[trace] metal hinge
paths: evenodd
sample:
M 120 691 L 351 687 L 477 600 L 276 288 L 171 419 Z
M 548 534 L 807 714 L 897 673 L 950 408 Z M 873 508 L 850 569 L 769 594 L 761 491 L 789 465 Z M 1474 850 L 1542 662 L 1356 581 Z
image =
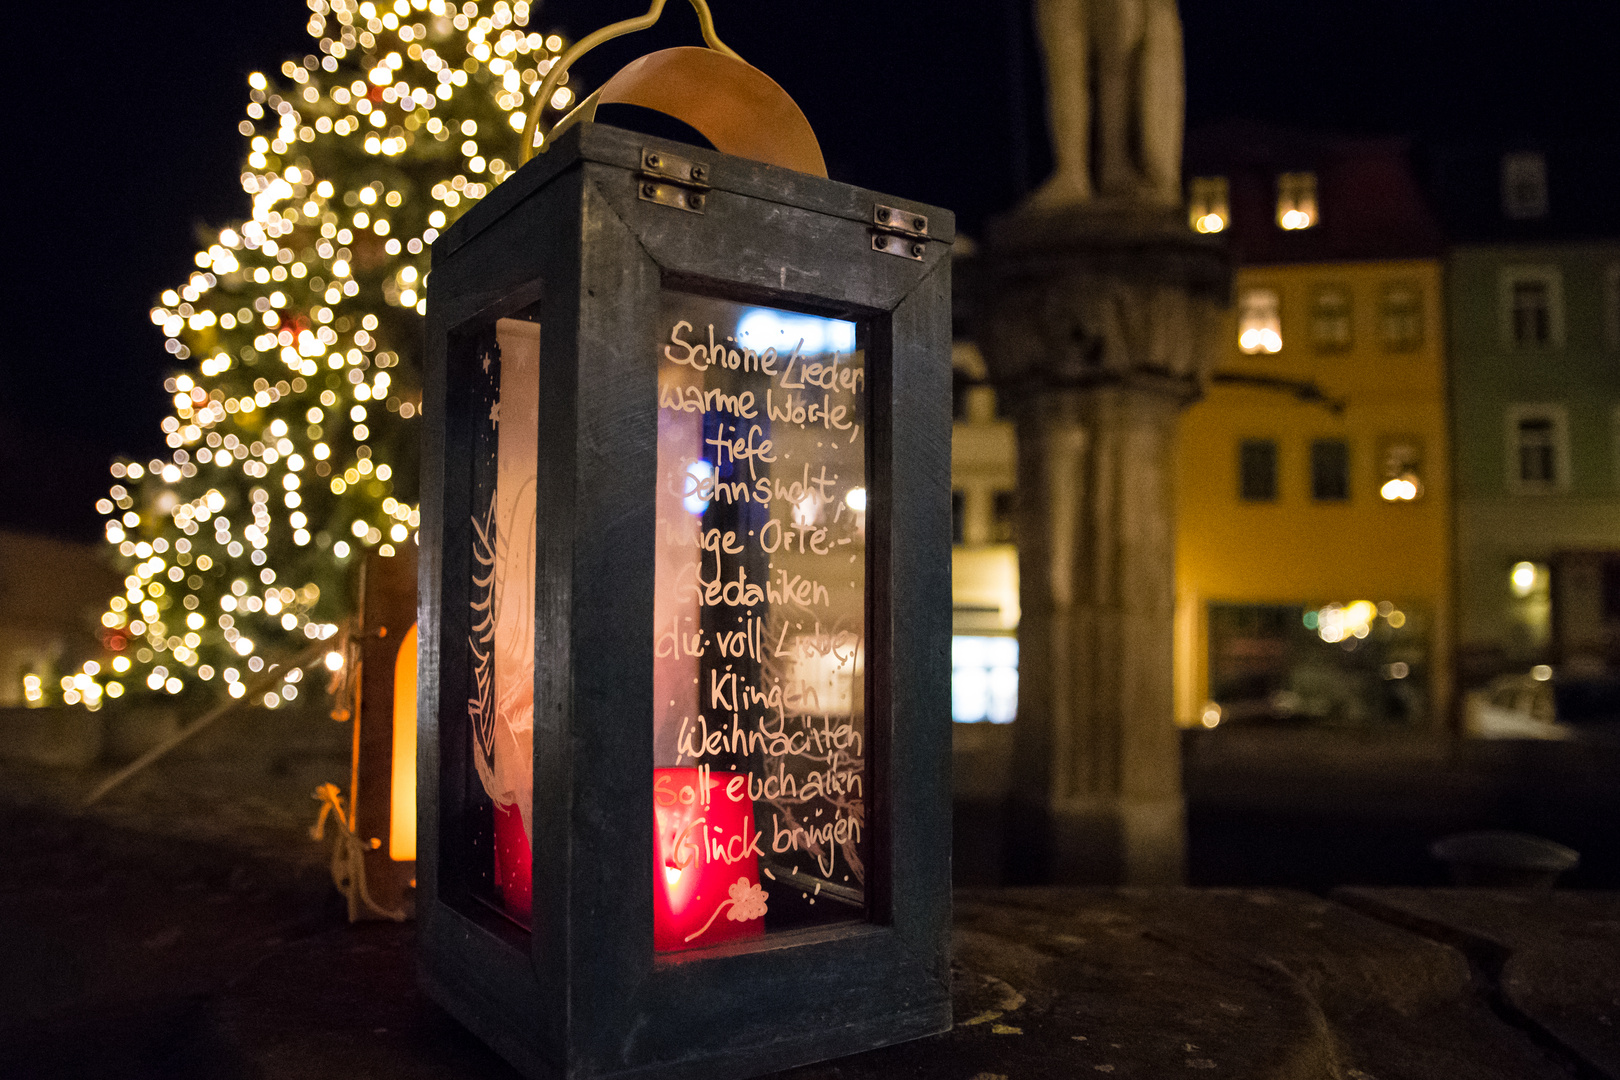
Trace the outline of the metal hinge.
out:
M 671 155 L 663 151 L 643 148 L 641 155 L 642 170 L 637 179 L 639 199 L 702 215 L 706 202 L 706 193 L 709 189 L 707 166 Z
M 928 237 L 928 218 L 923 215 L 897 208 L 878 204 L 873 209 L 873 220 L 872 250 L 920 261 L 926 250 L 925 242 Z

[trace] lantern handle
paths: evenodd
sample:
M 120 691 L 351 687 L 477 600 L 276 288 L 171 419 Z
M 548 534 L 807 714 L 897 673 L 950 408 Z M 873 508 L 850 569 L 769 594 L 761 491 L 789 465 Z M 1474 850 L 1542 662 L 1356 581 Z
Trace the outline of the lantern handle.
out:
M 681 47 L 657 51 L 630 62 L 541 136 L 537 128 L 541 111 L 571 63 L 593 44 L 652 24 L 665 0 L 657 0 L 649 16 L 608 27 L 571 48 L 547 73 L 525 127 L 520 165 L 533 157 L 537 140 L 543 153 L 568 127 L 593 120 L 599 103 L 634 104 L 678 118 L 699 132 L 720 152 L 824 177 L 828 174 L 820 146 L 803 112 L 779 85 L 714 38 L 705 0 L 690 0 L 698 10 L 710 48 Z
M 574 44 L 547 70 L 536 98 L 529 111 L 523 134 L 523 144 L 520 154 L 520 165 L 531 159 L 538 141 L 538 127 L 542 111 L 573 64 L 597 46 L 621 36 L 652 27 L 660 19 L 666 0 L 653 0 L 646 15 L 621 21 L 599 29 Z M 689 0 L 697 14 L 703 38 L 709 48 L 740 61 L 741 57 L 718 38 L 706 0 Z

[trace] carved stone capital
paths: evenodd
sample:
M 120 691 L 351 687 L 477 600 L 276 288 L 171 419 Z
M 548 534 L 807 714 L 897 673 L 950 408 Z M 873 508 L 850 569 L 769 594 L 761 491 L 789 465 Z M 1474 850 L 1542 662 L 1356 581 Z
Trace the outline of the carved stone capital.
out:
M 1222 242 L 1190 232 L 1178 213 L 1096 202 L 1089 206 L 1042 212 L 1025 210 L 993 222 L 972 275 L 975 291 L 972 322 L 994 384 L 1014 401 L 1043 390 L 1080 389 L 1101 385 L 1124 386 L 1190 403 L 1201 395 L 1213 363 L 1220 315 L 1230 302 L 1232 263 Z

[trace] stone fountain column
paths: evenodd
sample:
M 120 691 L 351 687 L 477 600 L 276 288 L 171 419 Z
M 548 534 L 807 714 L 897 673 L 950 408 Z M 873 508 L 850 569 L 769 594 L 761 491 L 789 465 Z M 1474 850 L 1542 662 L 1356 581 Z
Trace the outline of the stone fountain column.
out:
M 1180 29 L 1171 0 L 1037 0 L 1047 68 L 1057 174 L 1019 210 L 991 224 L 975 268 L 975 332 L 995 386 L 1015 416 L 1018 441 L 1017 536 L 1021 576 L 1020 691 L 1008 812 L 1007 877 L 1012 882 L 1176 883 L 1182 879 L 1185 835 L 1178 734 L 1173 724 L 1173 641 L 1177 423 L 1180 410 L 1199 397 L 1216 353 L 1214 336 L 1230 293 L 1230 266 L 1222 244 L 1191 232 L 1178 202 L 1179 172 L 1181 116 Z M 1160 58 L 1156 66 L 1108 63 L 1121 48 Z M 1132 72 L 1151 86 L 1111 86 Z M 1157 142 L 1123 147 L 1121 131 Z M 1121 40 L 1122 25 L 1157 40 Z

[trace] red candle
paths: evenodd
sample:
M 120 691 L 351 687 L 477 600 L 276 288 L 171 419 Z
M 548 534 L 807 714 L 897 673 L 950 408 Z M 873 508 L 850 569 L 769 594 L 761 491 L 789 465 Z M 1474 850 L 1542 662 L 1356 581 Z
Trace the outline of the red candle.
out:
M 755 831 L 753 806 L 745 774 L 713 771 L 702 766 L 655 768 L 654 933 L 656 950 L 664 952 L 697 948 L 764 935 L 766 898 L 759 881 L 759 834 Z
M 530 919 L 532 908 L 532 849 L 518 806 L 514 803 L 494 807 L 494 869 L 495 885 L 503 906 L 513 917 L 525 922 Z

